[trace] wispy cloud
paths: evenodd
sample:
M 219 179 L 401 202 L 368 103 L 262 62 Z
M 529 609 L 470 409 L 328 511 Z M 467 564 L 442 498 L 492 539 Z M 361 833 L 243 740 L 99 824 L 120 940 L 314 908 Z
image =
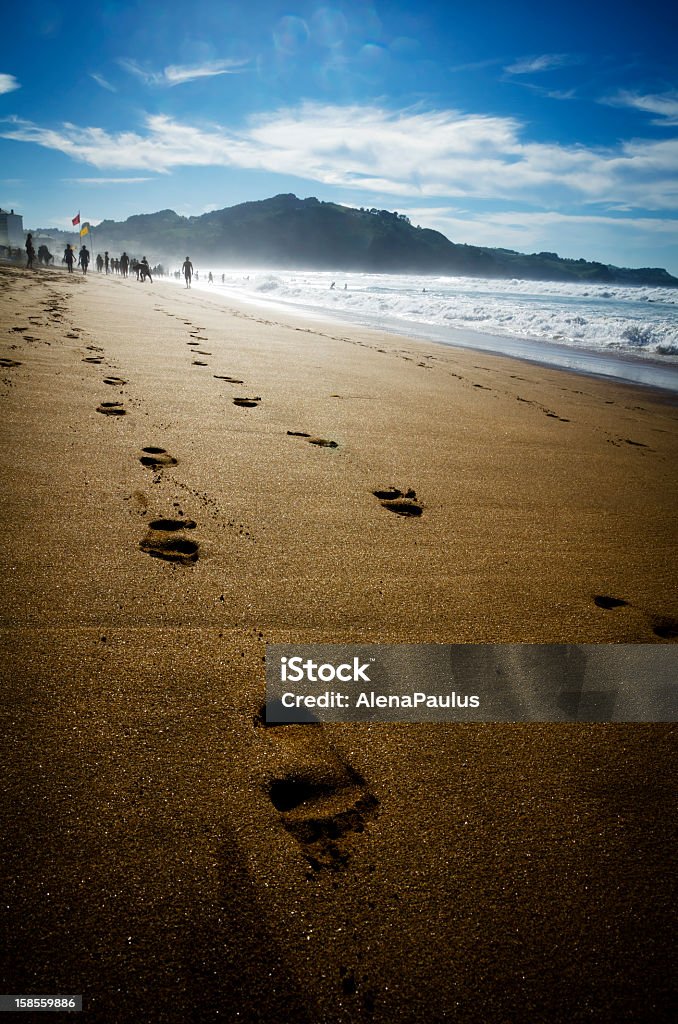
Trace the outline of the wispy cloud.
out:
M 117 92 L 116 88 L 101 75 L 97 73 L 91 73 L 90 77 L 98 84 L 103 88 L 111 92 Z
M 531 74 L 541 72 L 568 65 L 574 63 L 575 59 L 571 55 L 563 54 L 544 54 L 540 55 L 522 58 L 512 64 L 505 67 L 504 71 L 509 74 L 516 75 Z
M 172 87 L 202 78 L 241 73 L 247 68 L 248 60 L 222 60 L 207 62 L 200 65 L 168 65 L 160 71 L 149 70 L 142 67 L 135 61 L 121 58 L 118 63 L 128 72 L 138 77 L 148 85 L 166 87 Z
M 13 75 L 4 73 L 0 73 L 0 94 L 8 93 L 21 88 L 21 85 Z
M 62 179 L 65 183 L 87 185 L 98 185 L 133 184 L 155 180 L 152 176 L 138 176 L 136 177 L 78 177 Z
M 630 140 L 608 148 L 529 141 L 525 126 L 515 118 L 462 113 L 458 111 L 387 110 L 376 106 L 306 104 L 257 116 L 237 132 L 220 126 L 187 124 L 165 115 L 147 115 L 143 131 L 111 133 L 99 128 L 66 124 L 57 130 L 14 118 L 0 124 L 0 136 L 57 150 L 97 168 L 162 173 L 181 166 L 229 166 L 285 174 L 331 186 L 394 196 L 517 200 L 551 208 L 574 202 L 590 204 L 625 204 L 636 209 L 678 209 L 678 140 Z
M 592 248 L 605 252 L 610 262 L 627 265 L 636 258 L 643 260 L 645 249 L 672 242 L 676 235 L 677 223 L 674 218 L 628 217 L 588 214 L 569 214 L 550 211 L 535 211 L 515 210 L 495 212 L 490 215 L 447 207 L 416 207 L 403 207 L 403 212 L 414 222 L 440 231 L 455 241 L 488 246 L 513 247 L 520 251 L 537 251 L 545 248 L 552 250 L 557 239 L 556 247 L 593 259 Z
M 603 98 L 601 102 L 611 106 L 627 107 L 658 115 L 652 122 L 653 124 L 668 126 L 678 125 L 678 91 L 676 90 L 660 94 L 640 94 L 620 89 L 616 94 Z
M 454 73 L 481 70 L 504 63 L 504 58 L 496 57 L 498 58 L 490 58 L 478 61 L 475 61 L 449 66 L 447 70 Z

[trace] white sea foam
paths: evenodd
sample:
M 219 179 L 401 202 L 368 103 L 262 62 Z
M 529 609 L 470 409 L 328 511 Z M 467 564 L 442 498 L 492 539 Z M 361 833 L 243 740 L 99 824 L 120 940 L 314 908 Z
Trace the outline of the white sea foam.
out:
M 678 363 L 678 289 L 446 277 L 428 277 L 401 275 L 335 274 L 324 272 L 223 271 L 212 267 L 216 290 L 223 290 L 236 297 L 262 300 L 351 319 L 375 327 L 385 320 L 442 328 L 522 339 L 592 351 L 649 357 L 670 363 Z M 204 285 L 208 270 L 200 273 L 199 285 Z

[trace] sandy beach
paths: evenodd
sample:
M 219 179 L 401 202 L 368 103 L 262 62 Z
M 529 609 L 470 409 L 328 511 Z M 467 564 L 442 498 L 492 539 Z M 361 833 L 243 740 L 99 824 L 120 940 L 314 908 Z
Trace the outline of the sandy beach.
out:
M 582 643 L 674 643 L 678 635 L 676 540 L 678 409 L 668 395 L 503 358 L 248 307 L 171 284 L 0 268 L 0 394 L 2 401 L 2 627 L 5 851 L 3 992 L 82 992 L 88 1021 L 407 1022 L 668 1021 L 672 995 L 666 957 L 671 945 L 674 732 L 665 725 L 356 725 L 264 727 L 264 644 L 289 642 Z M 299 821 L 273 804 L 270 786 L 303 771 L 325 781 L 339 852 L 313 866 Z

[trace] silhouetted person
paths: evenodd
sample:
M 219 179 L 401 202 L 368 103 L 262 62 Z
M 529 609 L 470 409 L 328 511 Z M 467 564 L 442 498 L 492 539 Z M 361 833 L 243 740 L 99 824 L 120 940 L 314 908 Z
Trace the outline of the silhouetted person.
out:
M 221 283 L 224 284 L 225 284 L 225 275 L 226 274 L 222 273 L 221 278 Z
M 73 267 L 75 256 L 74 252 L 70 244 L 68 244 L 64 252 L 63 262 L 67 263 L 67 268 L 69 273 L 73 273 Z
M 122 276 L 126 278 L 128 275 L 129 259 L 125 251 L 120 258 L 120 265 Z
M 49 251 L 46 245 L 42 244 L 38 250 L 38 261 L 42 263 L 47 267 L 53 260 L 53 256 Z
M 143 282 L 148 278 L 153 284 L 153 280 L 151 274 L 151 270 L 146 257 L 144 256 L 140 262 L 139 267 L 139 279 Z
M 87 274 L 88 267 L 90 259 L 90 255 L 88 249 L 83 245 L 81 249 L 79 254 L 79 258 L 78 262 L 82 269 L 83 275 Z
M 104 261 L 105 273 L 108 274 L 109 272 L 109 256 L 108 251 L 104 251 Z
M 35 256 L 35 251 L 31 233 L 29 233 L 26 238 L 25 246 L 27 257 L 26 269 L 33 269 L 33 263 Z
M 208 282 L 209 284 L 213 284 L 213 276 L 211 270 L 208 275 Z
M 191 281 L 193 273 L 193 266 L 191 262 L 189 257 L 187 256 L 182 267 L 187 289 L 191 287 Z
M 97 254 L 96 259 L 96 264 L 98 273 L 99 272 L 101 272 L 103 268 L 103 258 L 101 254 Z

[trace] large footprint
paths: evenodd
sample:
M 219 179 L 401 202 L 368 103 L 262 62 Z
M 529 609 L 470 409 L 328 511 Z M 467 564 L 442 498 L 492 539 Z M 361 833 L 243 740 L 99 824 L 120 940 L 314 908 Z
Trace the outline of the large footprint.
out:
M 142 540 L 139 545 L 140 549 L 153 557 L 183 564 L 189 564 L 198 560 L 199 554 L 199 543 L 184 536 L 183 531 L 195 528 L 197 524 L 192 519 L 170 519 L 160 518 L 149 522 L 147 535 Z
M 283 742 L 291 759 L 302 754 L 301 765 L 270 781 L 267 787 L 268 798 L 280 815 L 281 824 L 298 842 L 312 871 L 317 872 L 326 869 L 337 871 L 345 867 L 350 859 L 352 841 L 379 812 L 379 800 L 368 788 L 362 776 L 327 744 L 321 725 L 265 725 L 265 707 L 255 719 L 255 726 L 264 729 L 267 738 L 275 743 L 280 753 Z
M 401 516 L 415 517 L 423 515 L 423 506 L 416 502 L 416 492 L 411 488 L 403 492 L 393 486 L 385 489 L 379 489 L 372 492 L 380 501 L 381 505 L 385 508 Z

